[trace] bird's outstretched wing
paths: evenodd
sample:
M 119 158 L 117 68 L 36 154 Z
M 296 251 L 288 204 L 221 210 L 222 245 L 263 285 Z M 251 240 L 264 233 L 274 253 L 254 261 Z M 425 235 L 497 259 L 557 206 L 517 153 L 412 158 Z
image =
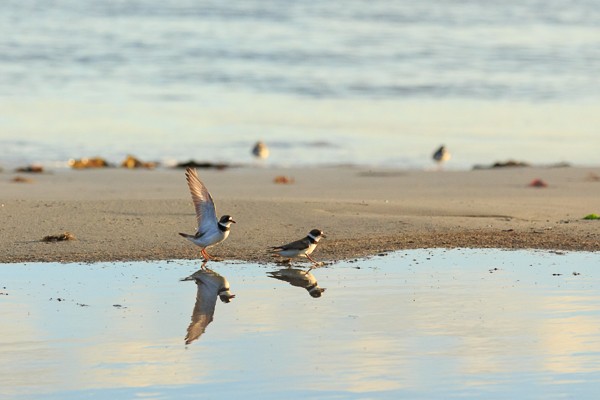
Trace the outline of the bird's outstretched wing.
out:
M 216 209 L 212 198 L 208 190 L 199 178 L 196 170 L 188 167 L 185 174 L 195 208 L 198 227 L 198 233 L 202 233 L 209 229 L 213 229 L 218 223 L 216 213 Z

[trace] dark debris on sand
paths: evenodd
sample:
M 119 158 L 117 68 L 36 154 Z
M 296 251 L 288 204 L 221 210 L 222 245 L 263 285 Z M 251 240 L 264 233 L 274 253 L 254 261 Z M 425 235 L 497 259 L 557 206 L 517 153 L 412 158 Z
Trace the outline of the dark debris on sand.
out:
M 528 167 L 532 166 L 529 163 L 521 161 L 509 160 L 508 161 L 502 162 L 496 162 L 490 165 L 476 165 L 472 168 L 475 170 L 484 169 L 491 169 L 513 167 Z
M 104 168 L 111 167 L 113 166 L 104 159 L 100 157 L 91 157 L 93 158 L 69 159 L 68 164 L 71 168 L 76 169 Z
M 43 167 L 39 165 L 28 165 L 28 166 L 16 168 L 14 172 L 25 173 L 43 173 L 44 171 Z
M 232 165 L 225 163 L 200 162 L 195 161 L 191 160 L 187 162 L 183 162 L 176 164 L 175 168 L 192 168 L 209 169 L 213 169 L 222 170 L 231 167 Z
M 34 181 L 35 180 L 26 177 L 20 176 L 15 176 L 11 181 L 14 183 L 33 183 Z
M 56 242 L 63 241 L 76 240 L 75 236 L 71 233 L 69 232 L 65 232 L 63 233 L 54 235 L 50 235 L 46 236 L 41 240 L 44 242 Z
M 121 168 L 135 169 L 139 168 L 152 169 L 156 168 L 159 164 L 158 162 L 145 162 L 129 154 L 121 164 Z

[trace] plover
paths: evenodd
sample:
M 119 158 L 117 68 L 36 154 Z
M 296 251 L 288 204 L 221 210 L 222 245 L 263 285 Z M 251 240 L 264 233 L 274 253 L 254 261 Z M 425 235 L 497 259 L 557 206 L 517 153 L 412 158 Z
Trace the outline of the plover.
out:
M 196 300 L 191 318 L 191 322 L 187 329 L 187 334 L 185 338 L 185 343 L 189 344 L 200 337 L 205 331 L 207 326 L 213 321 L 217 296 L 224 303 L 228 303 L 236 296 L 230 293 L 230 288 L 229 283 L 226 278 L 215 272 L 209 269 L 205 269 L 203 264 L 202 269 L 196 272 L 188 277 L 180 280 L 185 281 L 193 280 L 197 285 L 197 291 Z
M 327 236 L 319 229 L 312 229 L 305 238 L 286 244 L 287 245 L 272 247 L 271 249 L 274 253 L 286 258 L 290 259 L 297 257 L 306 257 L 316 265 L 319 263 L 309 256 L 315 249 L 320 239 Z
M 252 153 L 254 156 L 260 159 L 264 159 L 268 158 L 269 154 L 269 150 L 265 143 L 261 141 L 258 141 L 253 148 Z
M 439 165 L 441 166 L 441 164 L 447 161 L 451 158 L 451 155 L 444 145 L 443 145 L 439 147 L 439 148 L 433 155 L 432 157 L 435 162 Z
M 229 235 L 231 223 L 236 223 L 230 215 L 224 215 L 217 222 L 216 209 L 212 198 L 206 187 L 200 180 L 195 169 L 187 168 L 185 174 L 195 208 L 198 227 L 197 232 L 193 235 L 182 233 L 178 234 L 202 248 L 201 251 L 204 260 L 209 260 L 210 256 L 206 251 L 207 248 L 218 244 L 224 241 Z
M 293 268 L 284 268 L 279 270 L 268 272 L 270 277 L 290 283 L 292 286 L 301 287 L 307 290 L 310 295 L 315 298 L 321 297 L 322 293 L 327 289 L 319 287 L 316 279 L 313 274 L 309 271 Z

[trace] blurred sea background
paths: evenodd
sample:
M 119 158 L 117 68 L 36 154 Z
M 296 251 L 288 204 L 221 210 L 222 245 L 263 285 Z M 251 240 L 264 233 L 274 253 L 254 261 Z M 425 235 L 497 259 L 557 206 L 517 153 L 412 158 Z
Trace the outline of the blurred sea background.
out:
M 264 140 L 272 151 L 267 165 L 291 166 L 344 164 L 407 168 L 431 168 L 431 154 L 444 143 L 453 155 L 447 169 L 462 169 L 512 158 L 542 165 L 563 161 L 578 165 L 599 165 L 600 131 L 600 8 L 596 0 L 509 0 L 498 2 L 479 0 L 381 0 L 309 1 L 257 0 L 203 1 L 181 0 L 3 0 L 0 5 L 0 165 L 6 168 L 28 163 L 65 168 L 69 158 L 100 156 L 117 163 L 130 153 L 146 161 L 157 160 L 167 165 L 192 158 L 199 161 L 252 163 L 251 148 L 257 140 Z

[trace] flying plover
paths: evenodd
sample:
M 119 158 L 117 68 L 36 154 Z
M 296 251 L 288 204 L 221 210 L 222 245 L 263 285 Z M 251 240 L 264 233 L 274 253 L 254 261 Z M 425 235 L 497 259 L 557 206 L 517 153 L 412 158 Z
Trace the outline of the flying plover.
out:
M 201 253 L 205 260 L 209 260 L 210 256 L 206 251 L 207 248 L 218 244 L 222 242 L 229 236 L 231 223 L 236 223 L 230 215 L 224 215 L 217 221 L 216 210 L 212 197 L 206 187 L 200 180 L 195 169 L 187 168 L 185 174 L 195 208 L 198 227 L 197 232 L 193 235 L 182 233 L 178 233 L 183 237 L 189 240 L 193 243 L 201 247 Z

